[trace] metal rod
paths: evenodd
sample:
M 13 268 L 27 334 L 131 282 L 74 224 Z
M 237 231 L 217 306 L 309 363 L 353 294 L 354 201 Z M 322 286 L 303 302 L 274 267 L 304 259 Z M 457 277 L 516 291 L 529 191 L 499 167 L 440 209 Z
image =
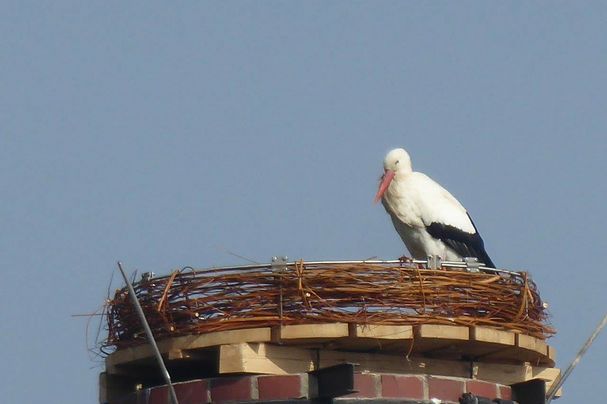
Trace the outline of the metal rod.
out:
M 556 394 L 556 393 L 580 361 L 583 356 L 599 334 L 602 330 L 607 324 L 607 315 L 606 313 L 602 320 L 596 328 L 592 334 L 581 348 L 574 359 L 565 371 L 553 384 L 547 393 L 547 398 L 546 403 L 549 404 Z
M 311 265 L 322 265 L 345 264 L 398 264 L 403 262 L 399 260 L 336 260 L 334 261 L 304 261 L 304 264 Z M 208 268 L 214 270 L 228 270 L 243 269 L 241 270 L 252 269 L 271 268 L 271 264 L 256 264 L 233 266 L 223 266 Z M 481 266 L 478 268 L 482 272 L 498 274 L 519 275 L 520 277 L 520 272 Z M 442 261 L 442 267 L 461 268 L 466 268 L 467 264 L 463 261 Z M 406 263 L 427 265 L 428 261 L 414 259 Z M 292 266 L 296 264 L 295 262 L 287 262 L 281 265 Z
M 116 262 L 128 288 L 130 297 L 143 326 L 149 343 L 151 345 L 159 366 L 161 368 L 161 372 L 164 379 L 169 388 L 169 396 L 173 404 L 178 404 L 178 401 L 174 387 L 172 384 L 169 373 L 165 365 L 144 313 L 135 293 L 134 289 L 131 283 L 128 279 L 120 261 Z

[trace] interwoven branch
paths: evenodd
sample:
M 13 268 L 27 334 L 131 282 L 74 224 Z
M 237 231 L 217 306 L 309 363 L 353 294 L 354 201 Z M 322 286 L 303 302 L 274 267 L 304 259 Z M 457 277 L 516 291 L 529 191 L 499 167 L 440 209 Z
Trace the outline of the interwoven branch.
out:
M 478 273 L 452 269 L 429 270 L 403 264 L 338 264 L 334 263 L 310 264 L 302 261 L 279 268 L 270 266 L 251 269 L 209 269 L 193 271 L 177 271 L 168 276 L 143 280 L 133 285 L 156 338 L 234 329 L 308 323 L 341 322 L 364 324 L 409 325 L 427 324 L 476 325 L 523 333 L 543 339 L 555 332 L 546 323 L 547 316 L 536 286 L 525 273 L 498 274 Z M 105 346 L 120 348 L 132 346 L 146 341 L 141 325 L 129 300 L 127 289 L 118 289 L 107 307 L 108 337 Z

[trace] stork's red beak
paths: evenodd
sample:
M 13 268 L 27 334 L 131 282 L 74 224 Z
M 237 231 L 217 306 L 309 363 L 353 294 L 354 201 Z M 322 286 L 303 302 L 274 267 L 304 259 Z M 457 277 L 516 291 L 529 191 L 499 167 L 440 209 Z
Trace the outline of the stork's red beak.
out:
M 374 202 L 375 203 L 379 202 L 382 199 L 383 195 L 388 188 L 395 175 L 395 171 L 389 170 L 385 170 L 385 172 L 383 176 L 377 193 L 375 197 Z

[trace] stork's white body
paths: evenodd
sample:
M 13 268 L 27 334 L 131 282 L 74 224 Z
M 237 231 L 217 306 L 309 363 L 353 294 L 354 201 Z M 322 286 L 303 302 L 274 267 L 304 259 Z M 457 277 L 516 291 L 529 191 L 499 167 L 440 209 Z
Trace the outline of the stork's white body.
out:
M 437 255 L 446 260 L 461 260 L 462 257 L 446 246 L 444 242 L 431 236 L 425 228 L 434 222 L 449 224 L 469 233 L 474 233 L 475 230 L 463 206 L 444 188 L 424 174 L 417 172 L 401 174 L 397 173 L 395 177 L 382 200 L 383 205 L 389 214 L 398 233 L 414 258 L 419 259 L 424 259 L 429 255 Z
M 446 260 L 460 260 L 465 257 L 476 257 L 486 264 L 494 266 L 484 249 L 484 244 L 475 226 L 466 210 L 458 200 L 440 185 L 424 174 L 412 170 L 409 155 L 402 149 L 396 149 L 387 154 L 384 164 L 385 173 L 375 200 L 381 199 L 383 205 L 389 214 L 396 229 L 413 258 L 424 259 L 431 255 L 437 255 Z

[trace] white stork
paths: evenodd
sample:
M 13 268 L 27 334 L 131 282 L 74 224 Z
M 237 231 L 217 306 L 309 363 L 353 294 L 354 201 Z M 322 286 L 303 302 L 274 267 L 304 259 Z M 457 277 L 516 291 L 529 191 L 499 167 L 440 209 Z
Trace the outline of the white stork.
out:
M 384 161 L 384 172 L 374 202 L 381 200 L 396 229 L 413 258 L 424 259 L 431 255 L 438 255 L 444 260 L 458 261 L 465 257 L 476 257 L 488 267 L 496 267 L 485 250 L 483 241 L 467 211 L 456 198 L 440 185 L 424 174 L 413 171 L 409 155 L 403 148 L 396 148 L 387 154 Z

